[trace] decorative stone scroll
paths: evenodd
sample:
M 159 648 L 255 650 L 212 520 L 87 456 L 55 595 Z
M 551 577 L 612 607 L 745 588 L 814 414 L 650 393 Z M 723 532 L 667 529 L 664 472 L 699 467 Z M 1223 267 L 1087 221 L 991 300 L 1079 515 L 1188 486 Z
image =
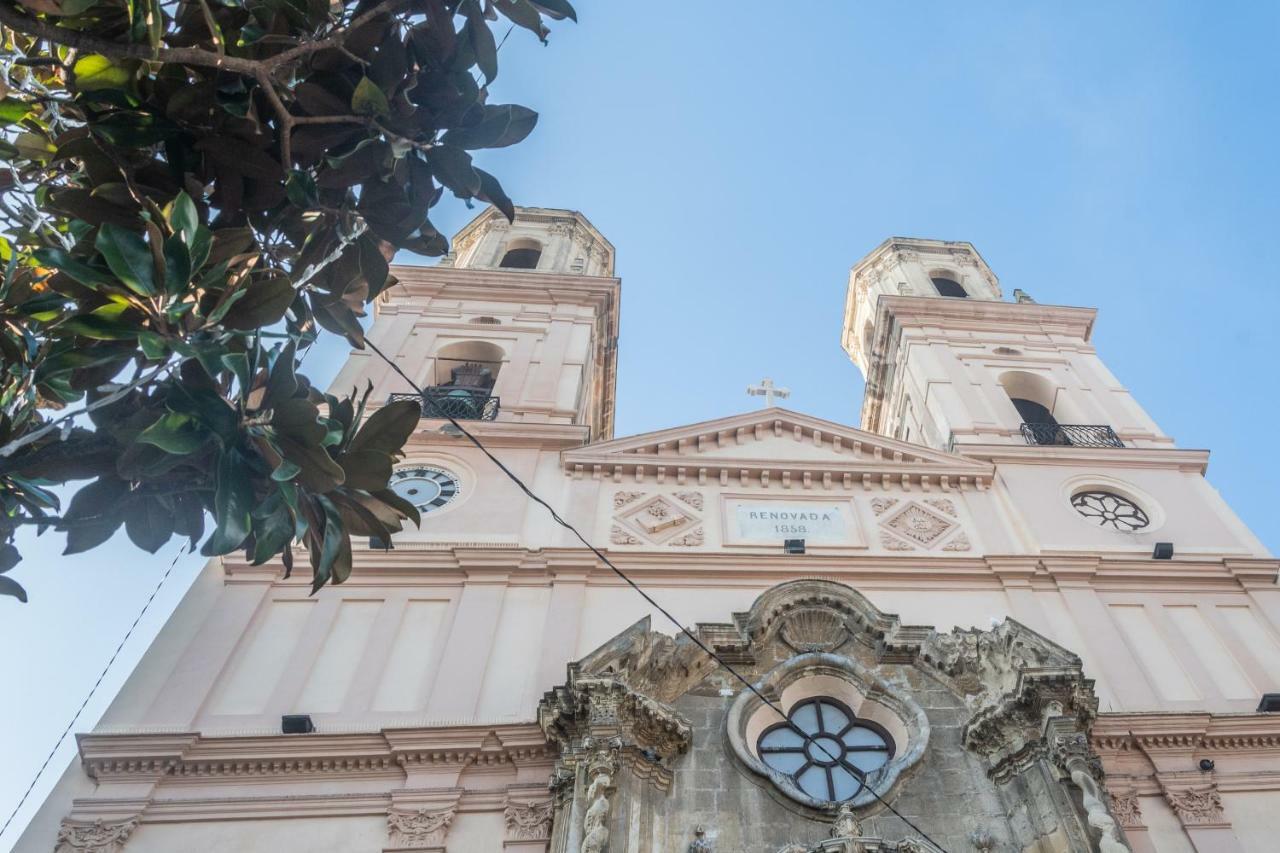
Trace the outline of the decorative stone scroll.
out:
M 1215 787 L 1197 789 L 1165 789 L 1165 798 L 1177 815 L 1184 826 L 1196 826 L 1221 825 L 1225 823 L 1221 798 Z
M 414 811 L 404 811 L 393 807 L 387 814 L 388 830 L 391 842 L 390 850 L 407 851 L 443 851 L 448 829 L 456 814 L 456 807 L 434 811 L 425 808 Z
M 611 808 L 610 797 L 615 791 L 613 779 L 618 769 L 618 763 L 613 751 L 607 748 L 593 751 L 587 769 L 588 786 L 586 796 L 587 807 L 583 823 L 583 839 L 580 853 L 606 853 L 610 834 L 608 820 Z
M 505 810 L 504 819 L 508 840 L 541 840 L 550 838 L 554 806 L 551 801 L 539 802 L 530 801 L 525 803 L 509 803 Z
M 1138 797 L 1135 792 L 1111 793 L 1111 813 L 1123 828 L 1141 828 L 1145 827 Z
M 64 820 L 58 832 L 54 853 L 119 853 L 138 824 L 139 820 L 135 818 L 120 822 L 108 823 L 99 818 L 90 823 Z

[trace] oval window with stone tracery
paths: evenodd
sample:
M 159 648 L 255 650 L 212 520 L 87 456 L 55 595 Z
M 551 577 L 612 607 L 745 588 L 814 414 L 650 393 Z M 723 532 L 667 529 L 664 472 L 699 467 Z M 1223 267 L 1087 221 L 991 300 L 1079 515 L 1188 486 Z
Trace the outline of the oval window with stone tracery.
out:
M 789 776 L 803 792 L 814 799 L 832 802 L 848 801 L 861 791 L 867 774 L 882 767 L 894 756 L 894 744 L 887 732 L 877 724 L 856 718 L 843 703 L 828 697 L 816 697 L 797 703 L 790 711 L 787 722 L 779 723 L 765 730 L 758 739 L 757 748 L 760 759 L 771 768 Z
M 1104 491 L 1085 491 L 1072 495 L 1071 504 L 1081 516 L 1103 528 L 1108 528 L 1123 532 L 1130 532 L 1147 527 L 1150 522 L 1145 512 L 1133 501 L 1112 492 Z

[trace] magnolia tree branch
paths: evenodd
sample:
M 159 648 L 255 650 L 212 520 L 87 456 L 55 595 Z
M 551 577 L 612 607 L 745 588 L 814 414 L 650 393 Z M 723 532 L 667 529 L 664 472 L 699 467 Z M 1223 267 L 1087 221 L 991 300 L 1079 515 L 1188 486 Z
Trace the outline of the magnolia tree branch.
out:
M 81 416 L 117 402 L 133 390 L 154 380 L 163 372 L 172 369 L 174 363 L 165 363 L 148 372 L 138 375 L 135 379 L 104 397 L 77 410 L 63 415 L 49 422 L 42 427 L 19 437 L 0 447 L 0 457 L 9 457 L 23 447 L 37 441 L 44 436 L 61 429 L 61 425 Z

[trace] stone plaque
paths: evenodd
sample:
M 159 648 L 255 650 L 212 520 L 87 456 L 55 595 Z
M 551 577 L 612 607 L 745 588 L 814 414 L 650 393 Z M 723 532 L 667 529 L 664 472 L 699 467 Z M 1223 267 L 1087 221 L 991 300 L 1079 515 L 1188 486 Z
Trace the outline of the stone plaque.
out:
M 841 502 L 732 500 L 728 502 L 729 541 L 756 544 L 780 544 L 787 539 L 802 539 L 814 545 L 853 546 L 862 544 L 848 504 Z

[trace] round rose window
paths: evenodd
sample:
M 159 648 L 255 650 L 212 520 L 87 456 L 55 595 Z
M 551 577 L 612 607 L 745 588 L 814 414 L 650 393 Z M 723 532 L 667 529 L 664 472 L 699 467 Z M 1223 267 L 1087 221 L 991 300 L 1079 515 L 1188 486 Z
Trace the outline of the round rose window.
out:
M 1071 499 L 1072 505 L 1081 516 L 1101 527 L 1129 533 L 1146 527 L 1150 524 L 1149 518 L 1136 503 L 1120 495 L 1105 491 L 1085 491 L 1075 494 Z
M 867 774 L 882 767 L 894 756 L 894 745 L 886 731 L 877 724 L 856 718 L 843 703 L 827 696 L 803 700 L 791 709 L 787 721 L 771 726 L 759 736 L 757 750 L 761 760 L 771 768 L 790 777 L 805 794 L 818 801 L 838 802 L 851 799 L 861 791 Z

